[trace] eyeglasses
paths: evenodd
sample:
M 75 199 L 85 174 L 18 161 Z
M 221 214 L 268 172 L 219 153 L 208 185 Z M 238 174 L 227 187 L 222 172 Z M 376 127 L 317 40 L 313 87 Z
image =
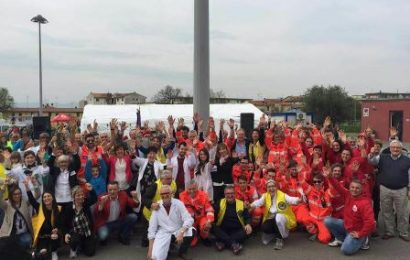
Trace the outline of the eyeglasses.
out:
M 321 181 L 313 181 L 313 183 L 317 184 L 321 184 L 323 182 Z
M 160 193 L 160 196 L 163 196 L 170 195 L 170 192 L 163 192 L 165 193 Z
M 90 139 L 85 141 L 88 143 L 94 143 L 94 140 Z

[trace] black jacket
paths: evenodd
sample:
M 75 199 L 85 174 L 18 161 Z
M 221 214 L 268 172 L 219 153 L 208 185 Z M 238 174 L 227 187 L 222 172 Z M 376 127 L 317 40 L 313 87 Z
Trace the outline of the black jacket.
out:
M 47 185 L 44 185 L 47 187 L 47 191 L 49 191 L 55 194 L 55 185 L 58 177 L 61 172 L 60 167 L 59 169 L 56 165 L 55 167 L 55 160 L 56 158 L 53 154 L 48 161 L 48 165 L 50 169 L 50 177 L 49 177 Z M 76 174 L 79 170 L 81 167 L 81 163 L 78 154 L 74 154 L 76 155 L 72 155 L 72 160 L 69 165 L 68 170 L 70 173 L 69 179 L 70 187 L 72 188 L 77 185 L 78 185 L 77 174 Z M 71 172 L 75 172 L 72 175 Z
M 88 193 L 88 197 L 85 200 L 83 204 L 83 210 L 88 220 L 91 231 L 95 230 L 94 229 L 94 225 L 93 221 L 92 212 L 90 208 L 93 204 L 95 204 L 97 200 L 97 196 L 94 190 L 92 190 L 92 191 Z M 64 235 L 73 232 L 73 225 L 72 225 L 75 214 L 75 211 L 73 207 L 66 207 L 62 216 L 62 231 Z

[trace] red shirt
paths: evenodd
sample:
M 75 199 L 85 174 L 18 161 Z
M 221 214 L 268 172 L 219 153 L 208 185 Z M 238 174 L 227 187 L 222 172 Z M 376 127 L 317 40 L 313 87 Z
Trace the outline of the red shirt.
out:
M 179 157 L 178 155 L 177 159 L 178 163 L 178 170 L 176 178 L 176 183 L 179 188 L 183 188 L 185 184 L 184 179 L 184 163 L 185 157 Z

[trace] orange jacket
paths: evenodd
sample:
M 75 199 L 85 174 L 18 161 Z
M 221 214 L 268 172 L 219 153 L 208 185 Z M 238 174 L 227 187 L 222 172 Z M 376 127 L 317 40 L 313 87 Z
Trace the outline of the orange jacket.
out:
M 331 198 L 330 197 L 329 193 L 325 191 L 324 187 L 320 190 L 319 190 L 311 186 L 305 182 L 303 182 L 302 185 L 303 190 L 307 198 L 309 207 L 309 215 L 313 218 L 318 220 L 322 220 L 326 217 L 331 216 L 332 212 Z
M 191 197 L 187 191 L 183 191 L 183 192 L 179 194 L 179 198 L 184 204 L 188 211 L 194 219 L 196 219 L 201 218 L 206 216 L 209 221 L 213 222 L 214 220 L 214 210 L 209 200 L 209 198 L 206 192 L 199 190 L 198 190 L 195 197 L 191 199 Z
M 255 188 L 251 186 L 248 186 L 246 190 L 243 192 L 237 184 L 235 187 L 235 195 L 236 199 L 241 200 L 245 202 L 251 203 L 255 200 L 258 199 L 258 194 Z

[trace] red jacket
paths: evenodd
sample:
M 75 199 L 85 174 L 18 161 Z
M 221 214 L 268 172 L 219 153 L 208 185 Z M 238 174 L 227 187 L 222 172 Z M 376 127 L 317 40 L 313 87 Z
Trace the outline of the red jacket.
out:
M 114 181 L 115 179 L 115 165 L 118 159 L 116 156 L 110 156 L 107 161 L 107 165 L 109 166 L 110 173 L 109 171 L 109 181 Z M 125 160 L 126 166 L 126 179 L 128 184 L 130 184 L 132 179 L 131 164 L 132 163 L 130 157 L 127 155 L 126 155 L 122 158 Z
M 97 229 L 106 224 L 110 214 L 110 204 L 111 200 L 109 198 L 100 212 L 98 209 L 98 204 L 101 200 L 101 197 L 108 194 L 109 193 L 105 193 L 105 194 L 100 195 L 94 211 L 95 215 L 95 225 L 96 229 Z M 126 215 L 126 206 L 128 206 L 132 208 L 136 208 L 139 204 L 131 198 L 129 197 L 125 191 L 119 191 L 118 196 L 119 203 L 120 207 L 120 211 L 119 218 L 120 219 L 124 218 Z
M 329 178 L 329 181 L 334 188 L 343 196 L 345 201 L 344 212 L 344 227 L 349 233 L 354 231 L 357 232 L 360 238 L 368 236 L 373 232 L 376 227 L 376 222 L 375 222 L 372 204 L 370 199 L 365 196 L 361 195 L 357 197 L 353 197 L 348 190 L 343 187 L 337 180 L 333 178 Z

